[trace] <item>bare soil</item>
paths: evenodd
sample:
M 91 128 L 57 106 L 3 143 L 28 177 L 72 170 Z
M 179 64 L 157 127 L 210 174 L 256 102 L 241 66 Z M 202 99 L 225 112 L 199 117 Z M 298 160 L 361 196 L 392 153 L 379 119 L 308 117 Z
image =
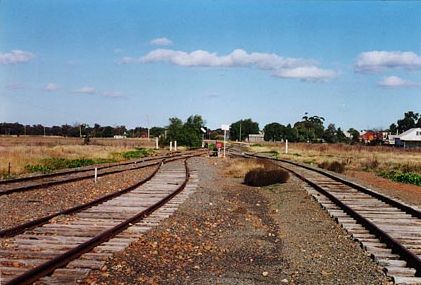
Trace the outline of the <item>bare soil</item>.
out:
M 370 187 L 375 190 L 386 194 L 393 197 L 398 198 L 406 203 L 421 206 L 421 187 L 414 185 L 395 182 L 385 178 L 380 177 L 371 172 L 355 171 L 347 171 L 346 175 L 352 178 L 356 181 L 362 184 Z

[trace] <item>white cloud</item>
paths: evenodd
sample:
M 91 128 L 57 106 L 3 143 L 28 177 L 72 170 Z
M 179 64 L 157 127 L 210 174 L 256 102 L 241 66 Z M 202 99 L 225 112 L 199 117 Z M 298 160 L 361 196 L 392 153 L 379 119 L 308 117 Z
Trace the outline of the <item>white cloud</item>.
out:
M 401 79 L 400 77 L 394 76 L 389 76 L 378 82 L 378 86 L 388 88 L 392 88 L 407 87 L 405 88 L 412 87 L 421 87 L 421 83 L 417 83 L 407 80 Z
M 59 86 L 57 84 L 53 83 L 48 83 L 44 88 L 44 90 L 48 92 L 52 92 L 58 90 L 59 88 Z
M 284 78 L 298 79 L 306 81 L 321 81 L 328 80 L 333 78 L 337 75 L 335 71 L 322 69 L 315 66 L 303 66 L 305 67 L 300 67 L 288 69 L 282 69 L 274 72 L 274 76 Z
M 408 51 L 404 52 L 398 51 L 371 51 L 367 52 L 364 52 L 359 55 L 355 64 L 355 70 L 358 72 L 376 72 L 388 69 L 394 69 L 398 68 L 410 70 L 417 69 L 421 69 L 421 56 L 413 52 Z
M 286 58 L 273 53 L 264 53 L 254 52 L 250 53 L 241 49 L 237 49 L 226 55 L 220 55 L 203 50 L 197 50 L 189 53 L 187 52 L 168 49 L 156 49 L 143 56 L 138 58 L 128 57 L 124 57 L 118 62 L 121 64 L 167 62 L 176 65 L 187 67 L 253 67 L 264 70 L 269 70 L 273 72 L 275 76 L 283 78 L 294 78 L 313 81 L 330 79 L 336 75 L 336 71 L 323 69 L 319 68 L 316 61 L 298 58 Z
M 6 65 L 7 64 L 15 64 L 24 63 L 28 62 L 34 58 L 34 54 L 30 52 L 28 52 L 20 50 L 12 50 L 11 52 L 7 53 L 0 53 L 0 64 Z
M 159 37 L 161 38 L 156 38 L 150 41 L 151 46 L 152 45 L 159 46 L 168 46 L 173 44 L 173 42 L 169 39 L 165 37 Z
M 79 89 L 74 91 L 74 93 L 87 94 L 95 94 L 96 92 L 95 88 L 86 86 L 84 87 L 83 87 Z

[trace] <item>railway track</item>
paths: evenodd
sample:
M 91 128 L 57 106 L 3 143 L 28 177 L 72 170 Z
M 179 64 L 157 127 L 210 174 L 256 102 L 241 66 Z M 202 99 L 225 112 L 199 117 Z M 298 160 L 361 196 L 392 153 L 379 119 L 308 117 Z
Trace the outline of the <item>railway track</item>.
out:
M 286 160 L 269 158 L 265 156 L 247 153 L 231 153 L 238 156 L 268 159 L 296 176 L 307 184 L 305 188 L 336 221 L 365 249 L 378 264 L 382 266 L 386 274 L 392 278 L 396 284 L 421 284 L 421 210 L 406 203 L 345 179 L 327 171 Z
M 186 158 L 182 161 L 178 160 L 163 164 L 155 175 L 142 185 L 124 194 L 92 207 L 83 210 L 71 215 L 63 215 L 43 225 L 27 231 L 10 239 L 0 248 L 0 271 L 2 284 L 73 284 L 88 274 L 90 270 L 101 268 L 107 259 L 112 253 L 123 249 L 139 236 L 160 221 L 170 215 L 196 186 L 197 174 L 191 174 Z
M 181 155 L 173 156 L 145 166 L 157 165 L 156 170 L 150 175 L 144 179 L 133 184 L 128 187 L 112 193 L 103 196 L 86 203 L 81 204 L 64 210 L 60 211 L 35 219 L 0 230 L 0 238 L 11 237 L 21 233 L 26 230 L 38 226 L 40 226 L 48 222 L 54 218 L 58 216 L 65 215 L 70 215 L 100 204 L 124 194 L 129 192 L 143 184 L 149 181 L 159 170 L 161 166 L 165 163 L 182 159 L 186 159 L 194 156 L 201 153 L 197 152 L 195 153 L 185 154 Z
M 20 192 L 28 191 L 42 188 L 54 185 L 77 181 L 93 178 L 95 167 L 98 171 L 98 177 L 142 168 L 159 164 L 164 159 L 170 159 L 175 158 L 192 153 L 197 153 L 197 151 L 191 151 L 189 152 L 172 154 L 163 156 L 149 157 L 142 159 L 109 164 L 85 167 L 81 168 L 64 170 L 52 173 L 5 180 L 0 180 L 0 196 Z

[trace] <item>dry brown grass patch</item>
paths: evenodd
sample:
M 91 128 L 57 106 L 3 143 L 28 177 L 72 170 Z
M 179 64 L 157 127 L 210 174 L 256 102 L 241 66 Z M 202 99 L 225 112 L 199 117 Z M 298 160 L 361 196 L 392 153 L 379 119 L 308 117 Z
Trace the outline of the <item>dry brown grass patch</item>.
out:
M 263 169 L 265 166 L 264 162 L 262 161 L 257 160 L 253 159 L 231 159 L 227 161 L 227 166 L 225 169 L 225 174 L 232 176 L 236 178 L 243 178 L 246 174 L 248 172 L 253 169 Z

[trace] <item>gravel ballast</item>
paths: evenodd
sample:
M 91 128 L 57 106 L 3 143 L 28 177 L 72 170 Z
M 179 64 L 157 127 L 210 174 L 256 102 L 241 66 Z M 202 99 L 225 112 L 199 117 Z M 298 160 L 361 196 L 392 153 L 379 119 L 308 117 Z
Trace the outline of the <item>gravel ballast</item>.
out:
M 97 184 L 92 179 L 88 179 L 56 185 L 29 191 L 0 196 L 0 229 L 9 227 L 67 209 L 93 200 L 100 197 L 128 187 L 136 183 L 149 176 L 156 169 L 156 165 L 144 168 L 99 177 Z
M 196 158 L 189 160 L 191 168 L 199 171 L 199 188 L 178 210 L 175 214 L 147 233 L 125 250 L 114 255 L 100 271 L 93 271 L 83 284 L 386 284 L 390 283 L 380 269 L 365 253 L 320 207 L 304 190 L 301 182 L 292 177 L 288 183 L 259 188 L 243 185 L 241 179 L 224 176 L 223 170 L 227 163 L 220 159 Z

